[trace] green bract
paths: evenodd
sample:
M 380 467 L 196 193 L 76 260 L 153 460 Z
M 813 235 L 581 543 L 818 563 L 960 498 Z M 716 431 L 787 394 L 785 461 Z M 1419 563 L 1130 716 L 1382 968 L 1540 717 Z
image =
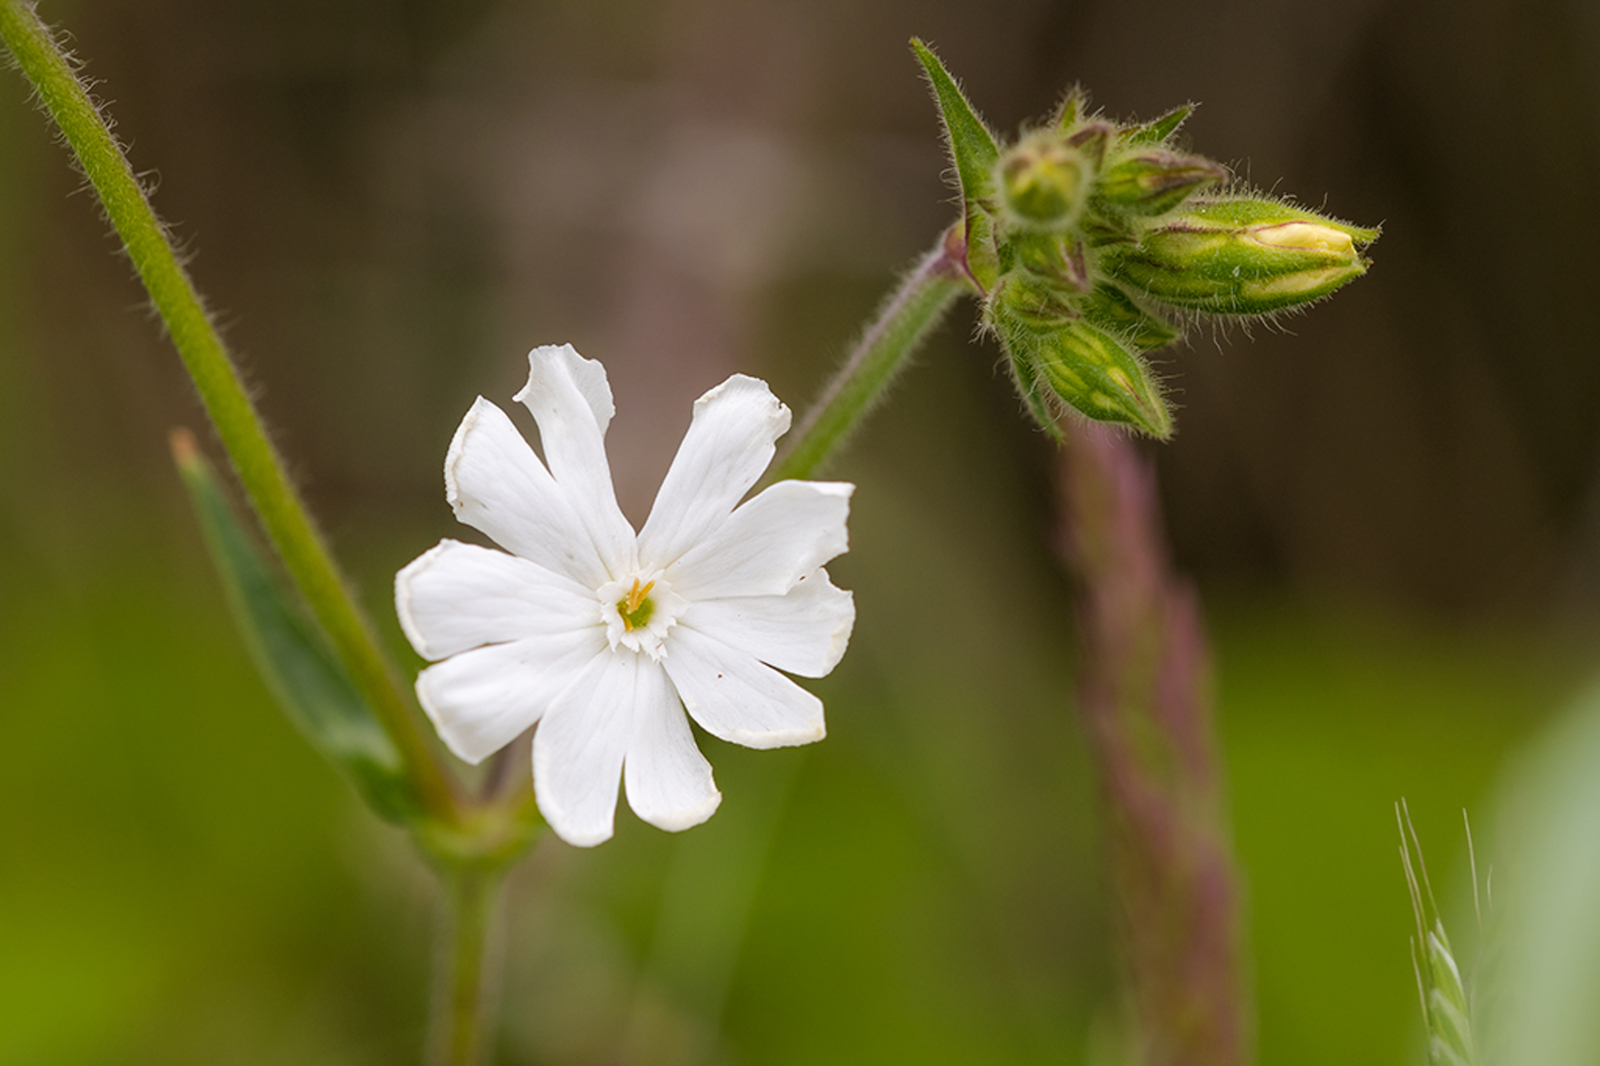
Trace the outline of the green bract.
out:
M 1170 142 L 1194 107 L 1186 104 L 1146 124 L 1122 124 L 1092 113 L 1081 90 L 1070 93 L 1051 124 L 1029 131 L 1013 144 L 1002 144 L 980 119 L 938 58 L 922 41 L 913 41 L 941 112 L 962 195 L 961 254 L 969 280 L 984 299 L 983 324 L 1005 347 L 1016 382 L 1034 415 L 1054 433 L 1063 408 L 1165 439 L 1172 433 L 1172 416 L 1144 356 L 1181 337 L 1180 323 L 1199 313 L 1257 317 L 1310 304 L 1365 272 L 1368 262 L 1361 253 L 1379 231 L 1355 227 L 1275 199 L 1225 189 L 1229 172 L 1217 162 L 1180 150 Z

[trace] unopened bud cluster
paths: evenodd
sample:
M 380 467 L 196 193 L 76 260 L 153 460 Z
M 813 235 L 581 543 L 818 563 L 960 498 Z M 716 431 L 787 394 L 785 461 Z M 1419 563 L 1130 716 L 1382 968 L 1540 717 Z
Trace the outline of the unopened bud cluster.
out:
M 1300 307 L 1326 296 L 1368 269 L 1362 251 L 1379 232 L 1352 226 L 1282 201 L 1231 188 L 1226 167 L 1181 150 L 1171 142 L 1193 106 L 1183 106 L 1147 124 L 1123 124 L 1090 113 L 1082 93 L 1070 94 L 1053 121 L 1006 146 L 983 124 L 934 53 L 914 41 L 942 112 L 963 194 L 964 219 L 951 242 L 964 251 L 966 272 L 984 299 L 984 324 L 1005 346 L 1018 386 L 1040 422 L 1055 432 L 1066 406 L 1098 421 L 1122 423 L 1163 439 L 1172 433 L 1172 415 L 1145 355 L 1176 340 L 1196 312 L 1225 316 L 1261 316 Z

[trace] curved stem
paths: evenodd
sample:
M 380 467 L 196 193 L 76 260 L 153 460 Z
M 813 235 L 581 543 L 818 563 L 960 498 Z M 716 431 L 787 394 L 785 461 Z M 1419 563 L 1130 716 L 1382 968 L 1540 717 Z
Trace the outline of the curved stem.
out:
M 423 800 L 432 814 L 453 822 L 459 813 L 456 795 L 441 764 L 419 727 L 393 670 L 285 472 L 222 341 L 123 152 L 56 39 L 25 0 L 0 0 L 0 35 L 63 134 L 103 206 L 169 332 L 255 510 L 279 556 L 362 693 L 399 747 Z
M 767 479 L 771 481 L 811 477 L 822 468 L 881 397 L 928 334 L 940 322 L 959 296 L 976 290 L 966 271 L 963 251 L 958 241 L 947 235 L 936 248 L 925 255 L 885 301 L 852 350 L 849 357 L 810 410 Z
M 466 867 L 440 871 L 447 910 L 435 973 L 436 985 L 430 1029 L 430 1062 L 437 1066 L 477 1066 L 488 1061 L 488 1053 L 492 1045 L 494 1009 L 493 981 L 498 969 L 491 937 L 496 920 L 503 875 L 500 869 Z

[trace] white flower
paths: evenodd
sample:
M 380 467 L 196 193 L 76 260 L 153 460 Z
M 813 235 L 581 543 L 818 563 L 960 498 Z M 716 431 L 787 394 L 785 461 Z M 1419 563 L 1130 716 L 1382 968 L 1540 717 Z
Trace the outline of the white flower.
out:
M 485 533 L 513 554 L 445 540 L 398 573 L 395 598 L 402 627 L 419 654 L 436 662 L 416 679 L 420 701 L 452 752 L 475 764 L 538 722 L 533 741 L 534 781 L 539 808 L 552 828 L 569 843 L 590 847 L 611 837 L 619 779 L 635 812 L 646 821 L 674 832 L 706 821 L 721 799 L 684 712 L 715 737 L 758 749 L 803 744 L 824 736 L 822 702 L 778 671 L 811 677 L 827 675 L 843 654 L 855 618 L 852 596 L 832 585 L 822 565 L 846 550 L 849 483 L 782 481 L 739 505 L 774 456 L 774 443 L 790 426 L 790 413 L 762 381 L 737 374 L 696 401 L 692 421 L 642 530 L 636 534 L 617 505 L 602 438 L 615 410 L 603 366 L 562 345 L 532 351 L 528 385 L 517 395 L 539 423 L 543 463 L 502 410 L 479 397 L 454 436 L 445 464 L 446 495 L 459 520 Z

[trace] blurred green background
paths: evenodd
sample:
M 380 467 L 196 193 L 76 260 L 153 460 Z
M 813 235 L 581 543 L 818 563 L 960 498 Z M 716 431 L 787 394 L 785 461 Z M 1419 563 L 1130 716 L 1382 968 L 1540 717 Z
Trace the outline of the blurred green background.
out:
M 1158 455 L 1176 553 L 1207 600 L 1236 846 L 1244 872 L 1261 1063 L 1415 1062 L 1418 1022 L 1391 803 L 1406 795 L 1436 871 L 1461 867 L 1460 808 L 1483 813 L 1499 769 L 1591 671 L 1600 570 L 1600 375 L 1591 312 L 1600 279 L 1600 11 L 1581 0 L 1349 0 L 1343 3 L 844 0 L 467 0 L 77 0 L 40 6 L 71 33 L 228 331 L 297 475 L 392 640 L 389 576 L 455 526 L 442 497 L 439 468 L 454 424 L 479 392 L 506 406 L 534 344 L 568 341 L 608 366 L 620 409 L 609 440 L 624 507 L 640 519 L 699 394 L 736 369 L 761 374 L 800 408 L 890 281 L 953 216 L 934 111 L 905 40 L 925 36 L 1002 130 L 1042 114 L 1077 80 L 1113 115 L 1149 117 L 1192 98 L 1191 142 L 1255 182 L 1384 232 L 1371 275 L 1310 314 L 1257 330 L 1203 328 L 1166 359 L 1181 431 Z M 861 613 L 850 656 L 824 683 L 831 736 L 814 750 L 754 753 L 704 740 L 728 802 L 708 826 L 674 838 L 620 814 L 617 839 L 594 852 L 546 841 L 514 878 L 506 917 L 505 1064 L 1079 1063 L 1118 1017 L 1094 793 L 1072 709 L 1072 600 L 1051 562 L 1050 452 L 963 310 L 834 473 L 858 482 L 850 555 L 833 568 Z M 13 74 L 0 79 L 0 1052 L 0 1065 L 413 1062 L 427 994 L 432 885 L 397 835 L 375 823 L 273 708 L 232 631 L 164 446 L 171 425 L 202 426 L 191 394 L 94 206 Z

